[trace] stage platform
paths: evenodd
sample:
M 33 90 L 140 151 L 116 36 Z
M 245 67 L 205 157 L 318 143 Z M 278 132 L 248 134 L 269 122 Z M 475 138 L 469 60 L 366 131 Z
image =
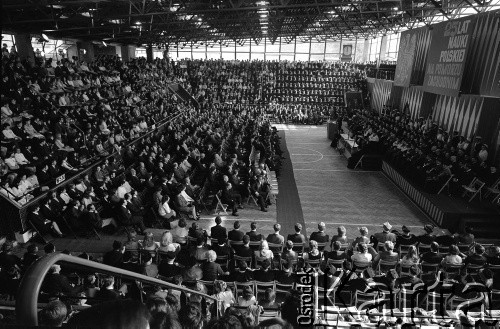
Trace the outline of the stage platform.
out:
M 491 238 L 497 237 L 500 232 L 500 211 L 496 206 L 489 202 L 476 199 L 469 203 L 464 199 L 457 197 L 453 197 L 443 194 L 430 194 L 418 189 L 411 184 L 389 164 L 384 161 L 382 166 L 382 170 L 387 177 L 397 186 L 420 208 L 439 226 L 447 229 L 451 232 L 457 232 L 461 227 L 470 226 L 474 228 L 476 237 Z

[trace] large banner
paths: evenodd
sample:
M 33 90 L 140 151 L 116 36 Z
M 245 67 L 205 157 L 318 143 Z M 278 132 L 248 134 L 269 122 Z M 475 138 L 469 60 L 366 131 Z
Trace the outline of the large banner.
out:
M 394 81 L 394 85 L 397 86 L 407 87 L 410 85 L 410 81 L 413 68 L 417 39 L 417 29 L 402 32 L 401 35 L 396 68 Z
M 460 91 L 461 83 L 469 45 L 471 42 L 471 37 L 474 27 L 475 17 L 466 17 L 460 19 L 444 22 L 433 26 L 433 35 L 428 57 L 427 62 L 423 86 L 425 91 L 437 94 L 452 96 L 458 96 Z

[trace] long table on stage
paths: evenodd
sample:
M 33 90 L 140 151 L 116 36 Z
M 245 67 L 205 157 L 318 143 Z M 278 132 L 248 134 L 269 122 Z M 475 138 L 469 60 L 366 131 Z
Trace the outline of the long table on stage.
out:
M 347 158 L 351 157 L 353 153 L 357 152 L 358 150 L 358 144 L 354 142 L 356 141 L 353 139 L 349 138 L 348 134 L 342 133 L 344 134 L 340 134 L 341 137 L 338 142 L 338 146 L 337 147 L 342 154 Z

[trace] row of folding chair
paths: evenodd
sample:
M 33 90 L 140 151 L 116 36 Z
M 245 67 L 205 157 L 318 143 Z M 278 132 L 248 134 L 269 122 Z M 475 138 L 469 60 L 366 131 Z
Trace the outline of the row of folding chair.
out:
M 282 284 L 277 281 L 265 282 L 258 281 L 240 282 L 226 281 L 227 287 L 232 291 L 234 296 L 235 296 L 236 302 L 242 293 L 249 286 L 257 301 L 263 298 L 266 290 L 270 287 L 277 294 L 281 294 L 282 296 L 290 292 L 296 285 L 294 284 Z M 197 282 L 203 283 L 207 288 L 209 294 L 213 294 L 214 285 L 214 281 L 197 280 Z M 189 286 L 189 282 L 183 282 Z
M 464 191 L 461 197 L 467 198 L 470 203 L 478 194 L 481 201 L 483 198 L 483 190 L 486 190 L 484 194 L 485 199 L 491 196 L 493 204 L 499 201 L 500 195 L 500 179 L 498 179 L 490 186 L 486 186 L 485 182 L 482 181 L 475 176 L 469 185 L 461 185 Z

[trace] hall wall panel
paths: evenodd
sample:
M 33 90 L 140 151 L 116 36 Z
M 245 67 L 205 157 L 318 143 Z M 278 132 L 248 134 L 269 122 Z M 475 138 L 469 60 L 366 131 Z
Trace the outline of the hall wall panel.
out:
M 374 79 L 371 87 L 369 85 L 369 90 L 371 89 L 371 108 L 381 112 L 383 108 L 388 102 L 390 98 L 393 82 L 389 80 Z
M 467 58 L 467 65 L 465 69 L 462 84 L 462 93 L 467 94 L 476 94 L 484 96 L 489 96 L 500 97 L 500 10 L 494 11 L 478 15 L 472 36 L 472 38 Z
M 489 97 L 487 98 L 483 98 L 484 100 L 480 118 L 477 125 L 477 134 L 482 137 L 484 142 L 489 146 L 489 159 L 493 160 L 496 152 L 496 146 L 498 142 L 498 137 L 499 131 L 497 130 L 500 125 L 500 98 L 495 98 Z
M 483 107 L 484 97 L 482 97 L 471 95 L 463 95 L 459 97 L 454 97 L 441 95 L 437 95 L 432 116 L 434 120 L 448 132 L 458 131 L 462 135 L 468 138 L 472 137 L 477 133 L 478 123 Z
M 420 116 L 420 112 L 422 104 L 424 93 L 420 86 L 404 88 L 400 102 L 400 108 L 405 109 L 405 112 L 409 112 L 412 119 L 418 118 Z

